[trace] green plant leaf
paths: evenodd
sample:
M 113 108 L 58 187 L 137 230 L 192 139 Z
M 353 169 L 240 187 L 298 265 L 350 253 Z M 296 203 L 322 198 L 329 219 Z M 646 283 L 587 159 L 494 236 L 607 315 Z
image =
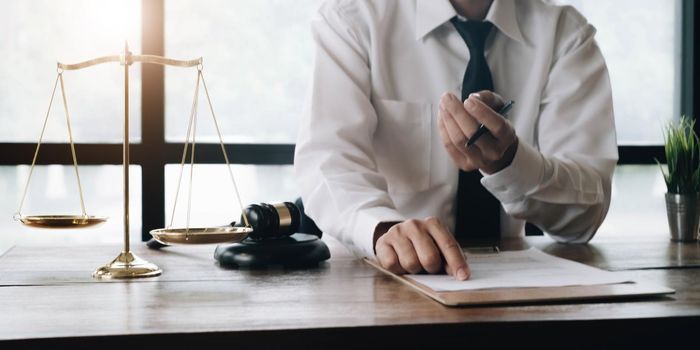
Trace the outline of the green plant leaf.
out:
M 664 171 L 663 167 L 660 162 L 656 160 L 662 172 L 669 193 L 687 194 L 692 193 L 696 193 L 700 191 L 700 140 L 694 130 L 695 121 L 688 118 L 683 115 L 677 125 L 670 123 L 664 128 L 664 140 L 665 146 L 664 150 L 667 161 L 667 171 Z

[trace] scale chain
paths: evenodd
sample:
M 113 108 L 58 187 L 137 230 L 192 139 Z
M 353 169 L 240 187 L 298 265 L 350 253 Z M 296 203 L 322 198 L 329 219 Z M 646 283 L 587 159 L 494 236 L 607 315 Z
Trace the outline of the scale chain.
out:
M 215 126 L 226 165 L 232 182 L 234 187 L 235 192 L 239 205 L 242 210 L 242 216 L 246 227 L 250 227 L 250 226 L 245 210 L 241 201 L 239 191 L 232 172 L 229 159 L 226 152 L 219 126 L 213 107 L 205 80 L 203 76 L 202 70 L 200 67 L 199 72 L 199 76 L 201 76 L 201 81 L 204 89 L 208 104 Z
M 192 124 L 192 144 L 190 158 L 190 173 L 188 193 L 187 213 L 186 220 L 186 230 L 185 235 L 187 240 L 189 232 L 190 227 L 191 205 L 192 198 L 193 178 L 194 167 L 195 157 L 196 137 L 196 133 L 198 113 L 197 111 L 198 107 L 198 88 L 197 90 L 197 101 L 194 112 Z
M 21 213 L 28 189 L 28 188 L 38 156 L 39 151 L 43 138 L 47 125 L 48 119 L 55 95 L 56 90 L 58 86 L 60 73 L 58 73 L 56 78 L 54 86 L 52 92 L 49 104 L 44 121 L 43 125 L 34 155 L 27 180 L 25 184 L 24 189 L 18 210 L 16 214 L 17 218 L 21 217 Z
M 84 203 L 84 199 L 80 177 L 78 168 L 77 164 L 77 160 L 73 138 L 69 112 L 67 103 L 67 99 L 64 87 L 63 75 L 59 73 L 60 84 L 63 102 L 67 125 L 70 145 L 72 156 L 73 163 L 79 190 L 80 201 L 82 213 L 84 217 L 87 217 L 86 211 Z
M 189 120 L 188 124 L 188 128 L 186 134 L 186 138 L 180 165 L 180 169 L 177 184 L 174 202 L 172 212 L 171 219 L 168 227 L 171 228 L 173 225 L 178 200 L 181 186 L 181 181 L 182 177 L 188 149 L 190 137 L 192 129 L 195 114 L 198 107 L 199 81 L 200 77 L 198 73 L 197 77 L 194 96 Z
M 69 114 L 68 110 L 63 78 L 61 69 L 59 70 L 52 92 L 51 96 L 38 142 L 35 151 L 27 180 L 25 184 L 19 207 L 17 211 L 16 218 L 21 217 L 21 213 L 25 200 L 36 163 L 47 125 L 48 120 L 55 95 L 59 82 L 60 82 L 62 98 L 65 112 L 73 163 L 77 179 L 81 208 L 83 216 L 87 217 L 81 183 L 77 163 L 77 159 L 72 135 L 72 131 Z
M 181 182 L 189 144 L 192 142 L 192 148 L 190 158 L 190 174 L 188 196 L 188 205 L 186 221 L 186 229 L 185 234 L 189 234 L 191 207 L 195 147 L 196 141 L 196 130 L 198 102 L 200 83 L 204 88 L 205 94 L 210 112 L 212 116 L 219 140 L 219 142 L 230 178 L 234 187 L 235 194 L 240 208 L 244 208 L 240 198 L 239 190 L 232 171 L 230 162 L 224 144 L 218 121 L 216 117 L 208 90 L 202 71 L 201 64 L 198 68 L 198 73 L 195 90 L 186 137 L 183 153 L 181 159 L 175 197 L 169 227 L 173 226 L 174 219 L 181 186 Z M 251 227 L 244 209 L 242 212 L 242 216 L 246 227 Z

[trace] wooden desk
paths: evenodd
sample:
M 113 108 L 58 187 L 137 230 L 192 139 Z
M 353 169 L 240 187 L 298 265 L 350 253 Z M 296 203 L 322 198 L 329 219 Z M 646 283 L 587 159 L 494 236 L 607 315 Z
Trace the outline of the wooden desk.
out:
M 527 237 L 527 243 L 550 254 L 581 262 L 586 264 L 613 271 L 637 269 L 684 268 L 700 268 L 700 243 L 679 243 L 671 241 L 666 233 L 665 235 L 661 235 L 634 237 L 626 236 L 596 236 L 589 244 L 575 245 L 559 244 L 547 237 Z M 518 245 L 517 241 L 506 244 Z
M 668 259 L 665 268 L 617 271 L 635 279 L 666 285 L 677 290 L 675 296 L 615 302 L 497 307 L 447 308 L 380 273 L 352 256 L 334 240 L 327 238 L 333 258 L 316 269 L 289 271 L 244 271 L 219 269 L 213 259 L 213 247 L 175 247 L 153 252 L 140 245 L 135 252 L 164 268 L 164 274 L 158 278 L 126 282 L 92 280 L 91 270 L 107 260 L 118 250 L 116 246 L 43 248 L 15 247 L 0 258 L 0 349 L 23 348 L 122 348 L 126 346 L 166 345 L 170 348 L 217 346 L 228 348 L 342 348 L 375 347 L 388 341 L 401 348 L 432 348 L 453 343 L 495 345 L 513 342 L 522 345 L 531 344 L 547 347 L 596 346 L 600 347 L 644 345 L 659 342 L 666 346 L 685 341 L 697 342 L 696 332 L 700 326 L 700 268 L 667 268 L 688 261 L 697 263 L 698 245 L 689 245 L 679 250 L 683 256 Z M 540 238 L 503 242 L 513 247 L 532 244 L 552 253 L 601 266 L 626 266 L 644 257 L 644 249 L 636 254 L 634 245 L 627 244 L 624 252 L 618 252 L 615 242 L 595 241 L 587 248 L 558 245 Z

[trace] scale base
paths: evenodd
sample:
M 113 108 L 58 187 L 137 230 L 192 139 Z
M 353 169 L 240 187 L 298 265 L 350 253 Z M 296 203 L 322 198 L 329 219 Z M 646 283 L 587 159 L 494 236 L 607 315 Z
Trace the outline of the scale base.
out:
M 248 238 L 239 243 L 235 243 L 231 245 L 217 247 L 214 255 L 220 266 L 228 268 L 253 268 L 276 267 L 291 267 L 295 268 L 316 266 L 321 262 L 330 258 L 330 251 L 323 241 L 316 236 L 308 234 L 297 233 L 288 237 L 273 239 L 255 240 Z
M 159 275 L 163 272 L 158 266 L 140 258 L 130 251 L 126 252 L 122 251 L 115 259 L 108 264 L 102 266 L 95 270 L 92 275 L 94 278 L 101 279 L 128 279 L 154 277 Z

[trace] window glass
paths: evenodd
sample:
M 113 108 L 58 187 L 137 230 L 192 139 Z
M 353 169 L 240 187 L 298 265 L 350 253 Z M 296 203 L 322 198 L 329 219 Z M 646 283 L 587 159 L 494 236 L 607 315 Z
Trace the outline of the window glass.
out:
M 30 167 L 23 166 L 0 166 L 0 197 L 4 199 L 0 204 L 0 253 L 13 245 L 57 245 L 114 243 L 123 242 L 123 186 L 122 167 L 114 165 L 94 166 L 79 166 L 80 174 L 87 215 L 108 216 L 107 222 L 98 226 L 83 229 L 63 230 L 40 229 L 27 227 L 13 219 L 13 213 L 17 212 Z M 50 165 L 48 166 L 36 166 L 32 177 L 22 213 L 24 215 L 77 215 L 81 214 L 79 194 L 73 166 Z M 141 231 L 141 168 L 137 166 L 130 166 L 130 231 L 133 242 L 139 242 Z
M 611 205 L 606 219 L 596 237 L 605 237 L 622 235 L 635 237 L 652 235 L 670 237 L 666 215 L 665 200 L 666 187 L 658 166 L 652 165 L 624 165 L 616 167 L 612 185 L 612 196 Z
M 233 185 L 225 165 L 195 165 L 193 178 L 190 227 L 205 227 L 225 225 L 239 220 L 241 209 L 236 198 Z M 293 167 L 289 165 L 232 165 L 232 169 L 240 194 L 243 206 L 259 202 L 273 203 L 287 201 L 293 202 L 299 196 L 296 184 L 293 179 Z M 190 166 L 186 165 L 183 169 L 182 181 L 175 214 L 174 227 L 184 227 L 186 224 Z M 166 223 L 170 222 L 180 168 L 180 164 L 166 165 L 165 177 L 166 181 Z
M 678 120 L 680 111 L 679 83 L 680 69 L 680 0 L 665 1 L 651 0 L 557 0 L 558 3 L 570 4 L 577 8 L 597 29 L 596 38 L 608 65 L 612 86 L 618 143 L 622 145 L 649 144 L 663 144 L 662 126 L 669 120 Z
M 0 14 L 0 54 L 4 60 L 0 67 L 0 142 L 36 142 L 48 107 L 53 84 L 56 78 L 56 62 L 75 63 L 101 56 L 120 54 L 127 39 L 133 53 L 139 53 L 141 45 L 141 2 L 136 0 L 8 0 L 3 2 Z M 123 138 L 123 68 L 117 63 L 110 63 L 76 71 L 65 71 L 64 76 L 68 105 L 71 116 L 75 141 L 82 143 L 119 143 Z M 131 67 L 130 96 L 131 135 L 134 142 L 140 139 L 140 120 L 141 100 L 140 65 L 136 64 Z M 59 89 L 53 103 L 51 114 L 45 137 L 46 142 L 67 142 L 68 138 L 65 118 Z
M 187 58 L 203 56 L 205 77 L 226 142 L 257 143 L 295 143 L 298 125 L 310 79 L 313 53 L 310 21 L 322 0 L 298 0 L 292 1 L 270 0 L 215 0 L 203 2 L 180 0 L 165 1 L 165 50 L 167 55 L 174 58 Z M 185 136 L 196 76 L 192 71 L 167 67 L 165 80 L 166 100 L 166 139 L 171 142 L 182 142 Z M 203 100 L 200 104 L 202 113 L 197 134 L 202 140 L 217 141 L 216 133 Z

